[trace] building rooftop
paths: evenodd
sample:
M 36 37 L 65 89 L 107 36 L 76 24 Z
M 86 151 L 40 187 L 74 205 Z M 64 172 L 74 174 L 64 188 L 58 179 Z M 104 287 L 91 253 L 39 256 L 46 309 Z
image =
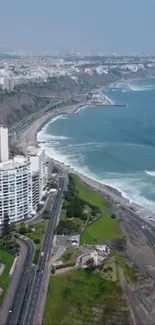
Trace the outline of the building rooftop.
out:
M 31 167 L 32 173 L 34 173 L 38 171 L 39 169 L 39 163 L 38 156 L 30 156 Z
M 31 156 L 37 156 L 41 155 L 43 151 L 46 151 L 44 149 L 38 148 L 34 146 L 28 146 L 27 151 L 27 153 Z
M 17 156 L 5 162 L 0 163 L 0 170 L 9 170 L 17 168 L 19 168 L 28 164 L 29 162 L 27 158 L 28 157 L 21 156 Z
M 27 153 L 32 156 L 38 155 L 37 154 L 39 149 L 37 147 L 33 146 L 28 146 L 27 149 Z

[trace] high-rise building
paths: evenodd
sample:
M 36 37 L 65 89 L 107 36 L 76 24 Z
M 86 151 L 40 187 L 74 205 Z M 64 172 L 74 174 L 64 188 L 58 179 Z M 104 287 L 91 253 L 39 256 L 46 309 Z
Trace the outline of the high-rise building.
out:
M 8 161 L 9 157 L 9 153 L 8 140 L 8 129 L 2 125 L 0 127 L 0 162 L 4 162 Z
M 44 194 L 44 188 L 46 184 L 47 180 L 45 165 L 46 165 L 45 150 L 33 148 L 34 147 L 28 147 L 28 152 L 31 164 L 32 178 L 32 192 L 33 204 L 33 208 L 37 207 L 36 206 L 40 201 Z
M 3 222 L 5 215 L 8 215 L 10 219 L 10 222 L 16 222 L 31 217 L 32 211 L 32 181 L 31 164 L 28 158 L 26 158 L 21 156 L 17 156 L 5 162 L 0 163 L 0 224 L 3 224 Z
M 21 156 L 16 156 L 12 159 L 9 159 L 8 140 L 8 131 L 5 127 L 1 126 L 0 129 L 0 196 L 0 225 L 2 225 L 5 217 L 7 214 L 9 216 L 10 222 L 17 222 L 31 217 L 35 213 L 37 205 L 41 200 L 44 194 L 44 188 L 46 185 L 48 177 L 46 167 L 45 151 L 37 148 L 30 148 L 33 150 L 28 151 L 27 157 Z

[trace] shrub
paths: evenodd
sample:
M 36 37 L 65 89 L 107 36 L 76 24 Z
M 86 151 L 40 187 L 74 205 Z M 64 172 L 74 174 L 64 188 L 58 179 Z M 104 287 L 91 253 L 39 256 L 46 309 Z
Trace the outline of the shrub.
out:
M 40 242 L 40 240 L 41 239 L 38 238 L 34 239 L 34 243 L 37 244 L 41 243 Z

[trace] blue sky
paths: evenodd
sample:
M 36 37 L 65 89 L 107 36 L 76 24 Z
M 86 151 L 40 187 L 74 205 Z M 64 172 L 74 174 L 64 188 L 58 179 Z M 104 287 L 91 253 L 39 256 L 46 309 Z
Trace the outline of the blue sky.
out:
M 11 49 L 17 50 L 38 51 L 50 51 L 57 50 L 67 52 L 75 51 L 83 53 L 118 52 L 122 53 L 127 52 L 155 52 L 155 43 L 154 39 L 155 23 L 155 0 L 62 0 L 0 0 L 0 51 Z

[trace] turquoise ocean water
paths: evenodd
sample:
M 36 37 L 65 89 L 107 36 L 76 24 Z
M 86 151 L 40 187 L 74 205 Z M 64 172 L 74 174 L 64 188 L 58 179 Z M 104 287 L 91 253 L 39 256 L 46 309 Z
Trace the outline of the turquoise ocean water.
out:
M 90 177 L 103 183 L 111 186 L 121 191 L 124 196 L 130 200 L 142 205 L 151 210 L 155 211 L 155 79 L 139 79 L 135 80 L 131 80 L 125 83 L 120 83 L 114 88 L 103 89 L 103 93 L 116 104 L 127 104 L 127 107 L 92 107 L 82 108 L 78 114 L 59 117 L 48 123 L 38 134 L 38 140 L 47 142 L 40 145 L 45 147 L 49 155 L 64 163 L 69 164 L 77 170 Z

